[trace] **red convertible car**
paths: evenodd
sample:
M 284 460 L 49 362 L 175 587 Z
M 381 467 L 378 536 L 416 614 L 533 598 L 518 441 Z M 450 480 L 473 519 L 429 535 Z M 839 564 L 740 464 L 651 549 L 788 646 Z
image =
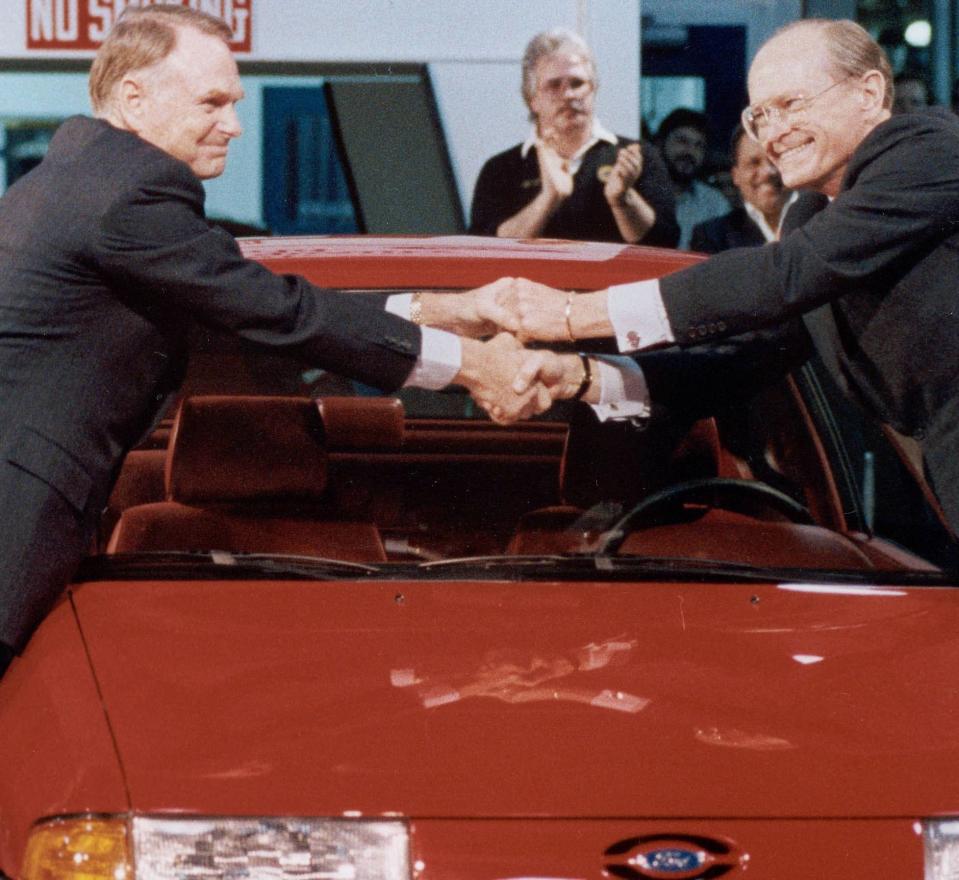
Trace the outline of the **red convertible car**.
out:
M 13 880 L 622 880 L 715 878 L 769 880 L 954 880 L 959 874 L 959 606 L 954 548 L 915 479 L 915 468 L 836 397 L 811 363 L 749 399 L 685 424 L 598 423 L 581 403 L 505 429 L 486 420 L 463 393 L 408 391 L 390 398 L 336 376 L 197 331 L 190 377 L 170 420 L 126 459 L 96 549 L 0 685 L 0 875 Z M 245 252 L 273 268 L 368 296 L 414 289 L 456 290 L 514 274 L 581 291 L 666 274 L 698 258 L 687 254 L 605 244 L 357 237 L 246 240 Z

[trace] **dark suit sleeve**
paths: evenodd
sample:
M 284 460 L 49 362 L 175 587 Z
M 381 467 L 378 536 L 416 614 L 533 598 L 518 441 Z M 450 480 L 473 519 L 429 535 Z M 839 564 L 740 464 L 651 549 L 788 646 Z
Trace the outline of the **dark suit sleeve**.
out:
M 144 170 L 137 182 L 119 196 L 105 218 L 92 257 L 118 290 L 125 291 L 131 305 L 162 321 L 164 315 L 187 315 L 202 323 L 225 329 L 256 343 L 274 348 L 387 391 L 403 384 L 419 355 L 421 340 L 419 328 L 358 297 L 316 287 L 297 275 L 278 276 L 255 262 L 244 258 L 232 237 L 206 223 L 202 210 L 203 188 L 181 164 L 163 160 Z
M 640 196 L 652 207 L 656 214 L 656 221 L 640 242 L 645 245 L 668 247 L 675 247 L 679 240 L 680 232 L 675 209 L 675 199 L 665 163 L 657 150 L 649 144 L 642 143 L 643 170 L 634 187 Z
M 810 310 L 850 292 L 887 289 L 889 277 L 955 232 L 959 209 L 959 137 L 934 118 L 923 124 L 916 115 L 894 118 L 869 135 L 850 164 L 844 191 L 826 208 L 781 241 L 762 248 L 731 250 L 662 280 L 661 289 L 670 324 L 679 345 L 690 345 L 771 325 Z
M 721 409 L 747 400 L 763 387 L 777 381 L 806 361 L 813 352 L 812 342 L 801 319 L 794 319 L 772 328 L 741 335 L 709 344 L 682 348 L 675 346 L 633 356 L 644 372 L 655 418 L 694 419 L 714 414 Z

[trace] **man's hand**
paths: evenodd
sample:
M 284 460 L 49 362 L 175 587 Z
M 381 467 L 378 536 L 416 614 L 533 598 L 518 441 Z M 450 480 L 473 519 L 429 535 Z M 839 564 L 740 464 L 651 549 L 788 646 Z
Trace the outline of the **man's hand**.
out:
M 546 131 L 536 140 L 536 155 L 539 169 L 540 189 L 533 199 L 516 213 L 502 221 L 496 229 L 496 236 L 515 238 L 532 238 L 542 235 L 551 218 L 562 204 L 573 192 L 574 182 L 567 160 L 560 155 L 555 145 L 555 134 L 551 131 Z
M 543 137 L 537 139 L 536 146 L 542 190 L 543 193 L 549 196 L 556 202 L 563 201 L 573 193 L 573 176 L 570 172 L 568 160 L 562 157 L 551 143 L 551 133 L 545 133 Z
M 513 382 L 513 391 L 518 394 L 522 394 L 531 388 L 537 382 L 543 385 L 553 402 L 571 398 L 579 392 L 587 377 L 582 358 L 577 354 L 559 354 L 546 350 L 530 351 Z M 584 391 L 582 399 L 588 402 L 598 402 L 598 391 L 592 395 L 593 382 Z M 595 377 L 598 371 L 591 360 L 590 376 Z
M 606 302 L 607 291 L 574 294 L 526 279 L 504 277 L 482 287 L 459 294 L 419 294 L 421 305 L 420 322 L 472 338 L 489 336 L 499 330 L 514 335 L 521 343 L 530 340 L 551 342 L 614 336 L 614 331 L 608 317 Z
M 485 343 L 464 338 L 462 352 L 462 367 L 454 381 L 466 387 L 476 402 L 499 424 L 508 424 L 543 412 L 552 405 L 553 399 L 541 377 L 554 384 L 559 380 L 550 369 L 558 370 L 550 359 L 544 357 L 533 372 L 532 378 L 528 378 L 531 371 L 526 362 L 532 353 L 525 350 L 515 337 L 507 333 L 501 333 Z M 524 377 L 524 391 L 520 394 L 513 390 L 514 382 L 522 370 Z
M 567 306 L 570 301 L 570 293 L 522 278 L 515 278 L 508 287 L 500 292 L 497 303 L 501 311 L 498 319 L 500 326 L 514 334 L 522 341 L 532 340 L 547 341 L 569 341 L 570 337 L 566 317 Z
M 643 166 L 643 160 L 639 143 L 633 143 L 618 151 L 617 158 L 605 183 L 604 194 L 607 202 L 611 205 L 622 205 L 632 187 L 642 174 Z
M 463 337 L 478 339 L 495 335 L 500 328 L 514 323 L 506 304 L 511 301 L 513 278 L 502 278 L 483 286 L 458 293 L 442 293 L 422 292 L 415 294 L 419 307 L 416 319 L 418 323 L 448 331 Z
M 501 327 L 517 336 L 522 341 L 569 342 L 579 339 L 610 337 L 616 335 L 609 318 L 607 304 L 607 290 L 578 294 L 560 290 L 526 279 L 513 279 L 510 287 L 500 291 L 497 301 L 499 311 L 494 319 Z

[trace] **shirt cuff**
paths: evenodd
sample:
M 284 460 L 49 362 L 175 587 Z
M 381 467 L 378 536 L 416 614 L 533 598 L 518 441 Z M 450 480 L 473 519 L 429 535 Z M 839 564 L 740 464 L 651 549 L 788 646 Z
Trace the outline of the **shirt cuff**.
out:
M 651 410 L 651 403 L 648 387 L 641 367 L 632 359 L 624 357 L 591 355 L 592 359 L 597 362 L 601 390 L 599 403 L 591 405 L 600 421 L 632 419 L 648 420 Z
M 647 349 L 675 342 L 661 295 L 657 279 L 612 286 L 608 289 L 607 306 L 609 320 L 613 327 L 618 347 L 621 352 L 630 352 Z
M 421 352 L 413 369 L 404 383 L 404 388 L 412 386 L 434 390 L 442 389 L 451 383 L 461 368 L 462 360 L 462 347 L 460 337 L 449 332 L 421 325 L 422 339 Z
M 409 322 L 411 313 L 412 293 L 405 294 L 394 294 L 387 297 L 385 309 L 389 312 Z
M 450 384 L 460 370 L 462 361 L 462 348 L 459 336 L 448 332 L 421 325 L 422 339 L 421 352 L 413 369 L 404 383 L 404 387 L 418 387 L 433 390 L 439 390 Z M 385 307 L 387 311 L 409 322 L 413 293 L 388 295 Z

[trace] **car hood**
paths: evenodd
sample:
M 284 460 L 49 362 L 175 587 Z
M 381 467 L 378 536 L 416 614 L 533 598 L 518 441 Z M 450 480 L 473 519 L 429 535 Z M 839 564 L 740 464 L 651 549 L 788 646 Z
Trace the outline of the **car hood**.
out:
M 715 583 L 293 582 L 90 582 L 74 590 L 75 607 L 109 720 L 133 810 L 219 814 L 400 814 L 414 816 L 901 816 L 956 810 L 959 787 L 959 591 L 943 588 L 855 588 L 817 584 L 744 585 Z

